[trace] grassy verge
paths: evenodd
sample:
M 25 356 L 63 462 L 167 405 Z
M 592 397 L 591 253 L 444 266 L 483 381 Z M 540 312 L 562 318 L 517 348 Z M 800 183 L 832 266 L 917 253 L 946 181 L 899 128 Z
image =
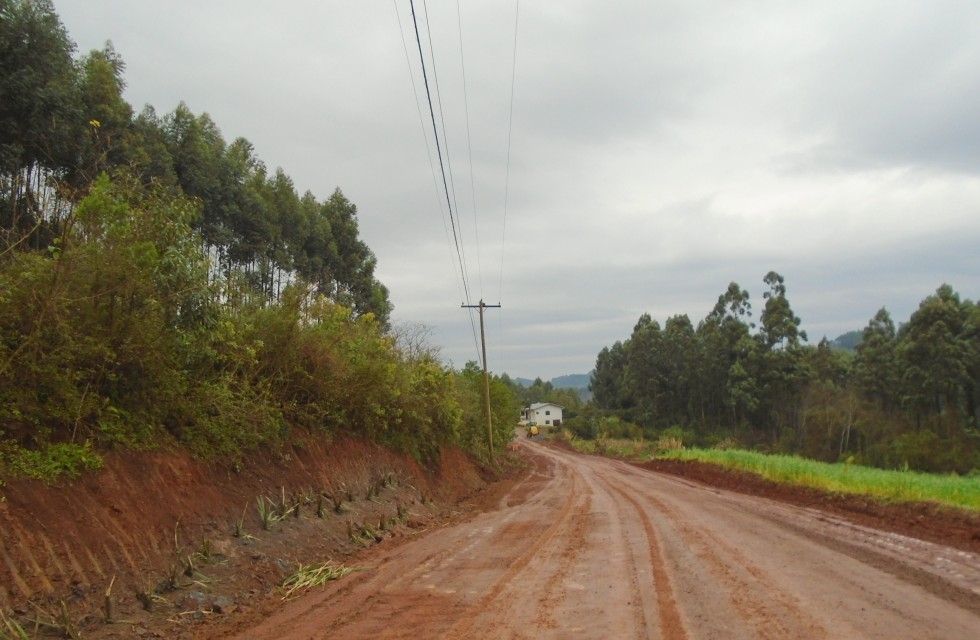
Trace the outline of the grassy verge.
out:
M 659 457 L 686 461 L 693 460 L 720 465 L 728 468 L 750 472 L 777 483 L 809 486 L 830 492 L 867 495 L 886 502 L 933 502 L 949 506 L 980 512 L 980 478 L 885 470 L 844 463 L 831 464 L 790 456 L 764 454 L 740 450 L 711 450 L 685 449 L 662 452 Z

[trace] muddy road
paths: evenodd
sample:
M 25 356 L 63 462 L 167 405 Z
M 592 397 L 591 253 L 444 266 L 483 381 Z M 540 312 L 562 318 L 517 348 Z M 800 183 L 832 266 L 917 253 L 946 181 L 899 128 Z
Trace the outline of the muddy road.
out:
M 432 532 L 411 543 L 387 550 L 379 548 L 370 565 L 342 580 L 288 602 L 260 624 L 234 636 L 243 640 L 334 638 L 665 638 L 748 638 L 980 638 L 980 559 L 974 554 L 850 524 L 819 512 L 710 488 L 607 459 L 589 457 L 531 442 L 524 444 L 534 470 L 503 497 L 498 509 Z

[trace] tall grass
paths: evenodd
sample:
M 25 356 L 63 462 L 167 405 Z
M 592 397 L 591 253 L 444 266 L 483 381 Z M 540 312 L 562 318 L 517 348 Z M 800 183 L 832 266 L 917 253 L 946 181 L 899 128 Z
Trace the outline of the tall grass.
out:
M 696 460 L 752 473 L 777 483 L 807 486 L 835 493 L 863 494 L 887 502 L 932 502 L 980 512 L 980 477 L 962 477 L 954 474 L 943 475 L 906 471 L 885 470 L 846 463 L 829 464 L 792 456 L 764 454 L 741 450 L 711 450 L 687 449 L 666 452 L 660 457 L 681 460 Z

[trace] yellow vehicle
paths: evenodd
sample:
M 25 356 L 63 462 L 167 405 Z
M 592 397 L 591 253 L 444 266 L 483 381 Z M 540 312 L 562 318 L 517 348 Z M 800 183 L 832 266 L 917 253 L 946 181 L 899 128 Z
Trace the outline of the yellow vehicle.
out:
M 531 438 L 539 434 L 539 428 L 535 425 L 529 425 L 526 429 L 528 438 Z

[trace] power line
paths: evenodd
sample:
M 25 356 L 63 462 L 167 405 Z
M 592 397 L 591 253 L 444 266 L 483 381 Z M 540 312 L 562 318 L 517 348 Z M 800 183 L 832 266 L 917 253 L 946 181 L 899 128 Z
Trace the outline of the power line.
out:
M 502 289 L 504 262 L 504 253 L 506 233 L 506 224 L 508 208 L 510 163 L 512 143 L 513 121 L 517 52 L 519 11 L 519 0 L 515 1 L 514 37 L 512 63 L 512 69 L 511 92 L 507 147 L 505 177 L 503 221 L 503 227 L 501 239 L 500 279 L 498 293 L 502 299 Z
M 450 263 L 454 262 L 451 255 L 453 243 L 455 244 L 460 266 L 458 277 L 454 278 L 457 282 L 457 287 L 462 289 L 460 292 L 465 301 L 469 301 L 471 297 L 469 290 L 468 276 L 452 212 L 452 206 L 446 185 L 445 170 L 442 163 L 441 151 L 429 89 L 422 49 L 414 6 L 414 2 L 410 2 L 415 33 L 419 51 L 420 59 L 430 112 L 433 124 L 433 132 L 439 157 L 440 165 L 450 221 L 452 228 L 452 241 L 449 240 L 449 227 L 445 225 L 445 213 L 441 204 L 441 199 L 437 198 L 440 210 L 443 215 L 444 228 L 450 245 Z M 399 24 L 399 29 L 402 40 L 416 104 L 433 178 L 433 183 L 438 193 L 437 180 L 423 120 L 419 106 L 419 97 L 409 59 L 408 49 L 401 23 L 400 13 L 397 6 L 397 0 L 393 0 Z M 478 348 L 475 322 L 472 311 L 469 317 L 474 344 Z M 452 264 L 452 272 L 456 274 L 455 264 Z M 430 53 L 431 51 L 431 31 L 430 34 Z
M 443 185 L 449 210 L 449 215 L 453 230 L 453 236 L 458 257 L 467 301 L 471 299 L 470 289 L 465 268 L 465 263 L 459 241 L 456 222 L 452 210 L 452 201 L 449 194 L 449 190 L 436 121 L 427 72 L 425 67 L 424 58 L 414 5 L 414 0 L 410 0 L 413 22 L 418 48 L 427 98 L 436 144 L 438 158 L 443 180 Z
M 456 223 L 458 230 L 462 260 L 461 268 L 466 275 L 467 283 L 469 283 L 469 268 L 466 258 L 465 242 L 463 230 L 462 219 L 458 202 L 450 150 L 449 139 L 445 121 L 445 111 L 442 101 L 438 70 L 435 59 L 434 42 L 431 31 L 431 23 L 427 9 L 427 1 L 423 0 L 423 8 L 425 15 L 427 35 L 428 39 L 435 91 L 439 112 L 439 120 L 443 131 L 442 145 L 445 149 L 445 154 L 449 188 L 452 200 L 452 206 L 456 211 Z
M 473 166 L 471 131 L 468 104 L 468 97 L 463 39 L 463 34 L 460 4 L 457 0 L 457 26 L 459 37 L 460 61 L 463 90 L 465 120 L 470 182 L 471 201 L 473 217 L 474 238 L 477 255 L 477 268 L 478 284 L 482 302 L 483 282 L 478 220 L 475 193 L 475 182 Z M 480 306 L 480 323 L 481 339 L 483 344 L 482 355 L 484 369 L 486 372 L 486 349 L 482 308 Z M 473 315 L 473 305 L 463 305 L 470 309 L 469 317 L 475 340 L 475 329 Z M 454 203 L 456 194 L 451 162 L 450 163 L 450 174 L 454 189 Z M 443 116 L 441 101 L 440 93 L 440 109 Z M 447 142 L 447 154 L 448 152 L 448 138 L 444 137 Z M 460 211 L 457 201 L 457 215 Z M 437 93 L 439 92 L 437 79 Z
M 506 158 L 503 215 L 501 238 L 500 269 L 498 292 L 499 299 L 503 299 L 503 280 L 505 257 L 506 235 L 506 225 L 509 201 L 509 187 L 510 163 L 512 144 L 513 122 L 514 102 L 516 78 L 518 32 L 519 22 L 519 0 L 515 0 L 514 33 L 512 60 L 511 92 L 510 101 Z M 503 334 L 503 314 L 499 314 L 498 319 L 498 331 Z
M 442 101 L 430 22 L 425 0 L 423 4 L 436 99 L 440 113 L 438 124 L 432 93 L 427 72 L 414 0 L 410 0 L 413 23 L 441 176 L 453 238 L 450 248 L 454 245 L 459 265 L 459 272 L 466 301 L 470 300 L 472 295 L 464 249 L 462 219 L 460 215 L 448 142 L 448 137 Z M 499 292 L 502 296 L 506 235 L 506 221 L 509 205 L 509 190 L 510 164 L 513 136 L 513 122 L 519 17 L 519 0 L 515 8 L 511 88 L 507 143 L 501 246 Z M 480 284 L 482 292 L 482 262 L 480 248 L 473 162 L 471 127 L 468 104 L 468 97 L 460 2 L 457 0 L 457 24 L 459 31 L 460 58 L 462 75 L 471 193 Z M 484 331 L 482 310 L 487 307 L 481 298 L 479 306 L 463 303 L 462 308 L 480 309 L 481 337 Z M 487 367 L 485 337 L 481 360 L 486 373 Z M 430 166 L 433 170 L 433 182 L 437 183 L 432 157 L 429 153 Z M 402 30 L 403 45 L 408 59 L 407 44 Z M 418 96 L 413 75 L 412 80 L 418 108 Z M 439 134 L 439 122 L 442 126 L 442 141 Z M 428 138 L 426 134 L 426 147 L 429 152 Z M 474 314 L 470 313 L 471 328 Z M 419 119 L 423 120 L 419 107 Z
M 475 182 L 473 166 L 473 160 L 470 119 L 468 105 L 468 95 L 466 79 L 465 61 L 463 41 L 463 32 L 461 18 L 460 2 L 457 0 L 457 22 L 460 46 L 460 57 L 466 127 L 472 207 L 474 223 L 474 235 L 477 253 L 478 281 L 481 297 L 483 293 L 482 274 L 482 262 L 480 248 L 479 229 L 475 191 Z
M 433 162 L 429 140 L 426 130 L 419 101 L 419 97 L 414 75 L 412 71 L 410 57 L 398 6 L 398 0 L 393 0 L 395 10 L 407 65 L 422 133 L 422 137 L 424 141 L 436 195 L 436 200 L 443 222 L 447 241 L 452 248 L 452 241 L 450 237 L 450 226 L 446 219 L 446 212 L 439 193 L 436 171 Z M 455 262 L 450 248 L 450 265 L 461 297 L 465 296 L 460 276 L 456 271 Z

